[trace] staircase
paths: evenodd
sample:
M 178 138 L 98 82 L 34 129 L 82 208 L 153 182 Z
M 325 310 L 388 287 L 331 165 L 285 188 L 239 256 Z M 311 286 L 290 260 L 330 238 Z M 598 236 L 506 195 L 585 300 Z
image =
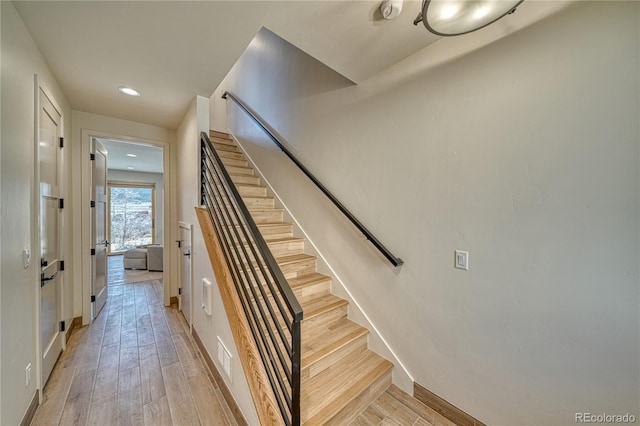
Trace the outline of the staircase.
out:
M 300 405 L 302 423 L 311 425 L 330 424 L 345 424 L 354 418 L 390 386 L 392 363 L 368 349 L 367 343 L 368 330 L 347 318 L 348 302 L 331 293 L 331 278 L 316 271 L 317 258 L 304 253 L 305 239 L 293 236 L 293 225 L 283 221 L 283 210 L 275 207 L 274 198 L 268 196 L 267 191 L 237 145 L 227 134 L 211 131 L 210 137 L 216 151 L 244 201 L 266 242 L 304 311 L 301 338 L 302 345 L 301 364 L 301 400 Z

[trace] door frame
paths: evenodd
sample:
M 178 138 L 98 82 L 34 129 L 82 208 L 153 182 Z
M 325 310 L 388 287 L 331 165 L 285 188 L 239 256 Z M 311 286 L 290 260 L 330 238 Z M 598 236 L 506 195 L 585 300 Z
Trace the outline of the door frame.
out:
M 32 196 L 32 209 L 34 216 L 31 225 L 32 240 L 30 244 L 31 248 L 30 265 L 32 272 L 35 291 L 35 346 L 36 350 L 35 369 L 35 382 L 38 392 L 39 402 L 43 401 L 42 370 L 42 352 L 40 319 L 41 321 L 40 267 L 39 262 L 41 250 L 41 230 L 40 226 L 41 218 L 40 205 L 41 201 L 40 174 L 40 153 L 39 149 L 40 129 L 40 110 L 42 106 L 40 100 L 41 91 L 60 115 L 60 134 L 64 137 L 64 128 L 65 116 L 62 108 L 44 82 L 40 81 L 38 74 L 34 74 L 34 178 Z M 66 231 L 65 226 L 67 209 L 61 209 L 59 219 L 59 232 L 58 239 L 60 259 L 64 261 L 67 257 Z M 66 197 L 65 172 L 65 153 L 58 151 L 59 195 L 62 200 Z M 58 273 L 59 296 L 58 297 L 59 321 L 65 320 L 65 273 Z M 59 337 L 62 342 L 62 351 L 66 350 L 65 332 L 61 332 Z
M 142 143 L 158 147 L 163 149 L 163 185 L 165 193 L 163 228 L 164 239 L 163 244 L 167 248 L 172 236 L 170 229 L 170 224 L 173 217 L 171 210 L 172 203 L 170 155 L 170 143 L 128 135 L 82 128 L 81 149 L 82 178 L 81 183 L 81 214 L 82 218 L 81 225 L 81 276 L 82 294 L 81 298 L 82 310 L 82 325 L 88 325 L 91 320 L 91 304 L 90 300 L 91 284 L 91 257 L 90 250 L 91 236 L 90 219 L 91 183 L 91 170 L 89 158 L 92 138 L 115 139 L 127 142 Z M 171 267 L 169 250 L 163 250 L 163 270 L 164 304 L 169 307 L 171 290 L 170 280 L 171 276 Z M 166 194 L 171 194 L 168 198 Z

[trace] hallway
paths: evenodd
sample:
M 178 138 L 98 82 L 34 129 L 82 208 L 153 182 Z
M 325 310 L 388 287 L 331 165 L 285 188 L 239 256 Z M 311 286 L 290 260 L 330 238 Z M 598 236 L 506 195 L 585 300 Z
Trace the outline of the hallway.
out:
M 74 331 L 68 343 L 67 349 L 61 356 L 45 389 L 43 402 L 37 409 L 32 425 L 113 425 L 117 424 L 154 425 L 236 425 L 235 421 L 215 381 L 204 365 L 199 352 L 189 333 L 188 327 L 182 316 L 174 307 L 164 308 L 162 301 L 163 286 L 160 280 L 109 286 L 109 299 L 103 311 L 92 325 Z

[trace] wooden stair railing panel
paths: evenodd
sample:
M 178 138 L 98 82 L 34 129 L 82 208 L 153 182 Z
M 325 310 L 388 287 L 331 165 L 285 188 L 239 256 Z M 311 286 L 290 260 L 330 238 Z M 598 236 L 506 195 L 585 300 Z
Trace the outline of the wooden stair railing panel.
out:
M 196 208 L 196 212 L 219 289 L 232 332 L 242 366 L 245 372 L 252 372 L 246 375 L 249 387 L 261 425 L 279 425 L 283 424 L 277 404 L 258 351 L 255 346 L 249 325 L 246 319 L 227 266 L 223 259 L 222 249 L 216 235 L 208 213 L 204 208 Z

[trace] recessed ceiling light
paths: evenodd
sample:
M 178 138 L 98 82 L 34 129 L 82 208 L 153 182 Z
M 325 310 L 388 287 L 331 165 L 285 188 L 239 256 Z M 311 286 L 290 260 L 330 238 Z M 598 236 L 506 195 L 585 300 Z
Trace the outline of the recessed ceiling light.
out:
M 127 169 L 132 170 L 134 170 L 134 167 L 129 167 L 131 166 L 127 167 Z
M 118 89 L 121 93 L 126 94 L 132 96 L 140 96 L 141 94 L 140 92 L 132 88 L 123 86 L 120 86 Z
M 131 157 L 137 157 L 137 155 L 135 154 L 127 153 L 126 156 Z

